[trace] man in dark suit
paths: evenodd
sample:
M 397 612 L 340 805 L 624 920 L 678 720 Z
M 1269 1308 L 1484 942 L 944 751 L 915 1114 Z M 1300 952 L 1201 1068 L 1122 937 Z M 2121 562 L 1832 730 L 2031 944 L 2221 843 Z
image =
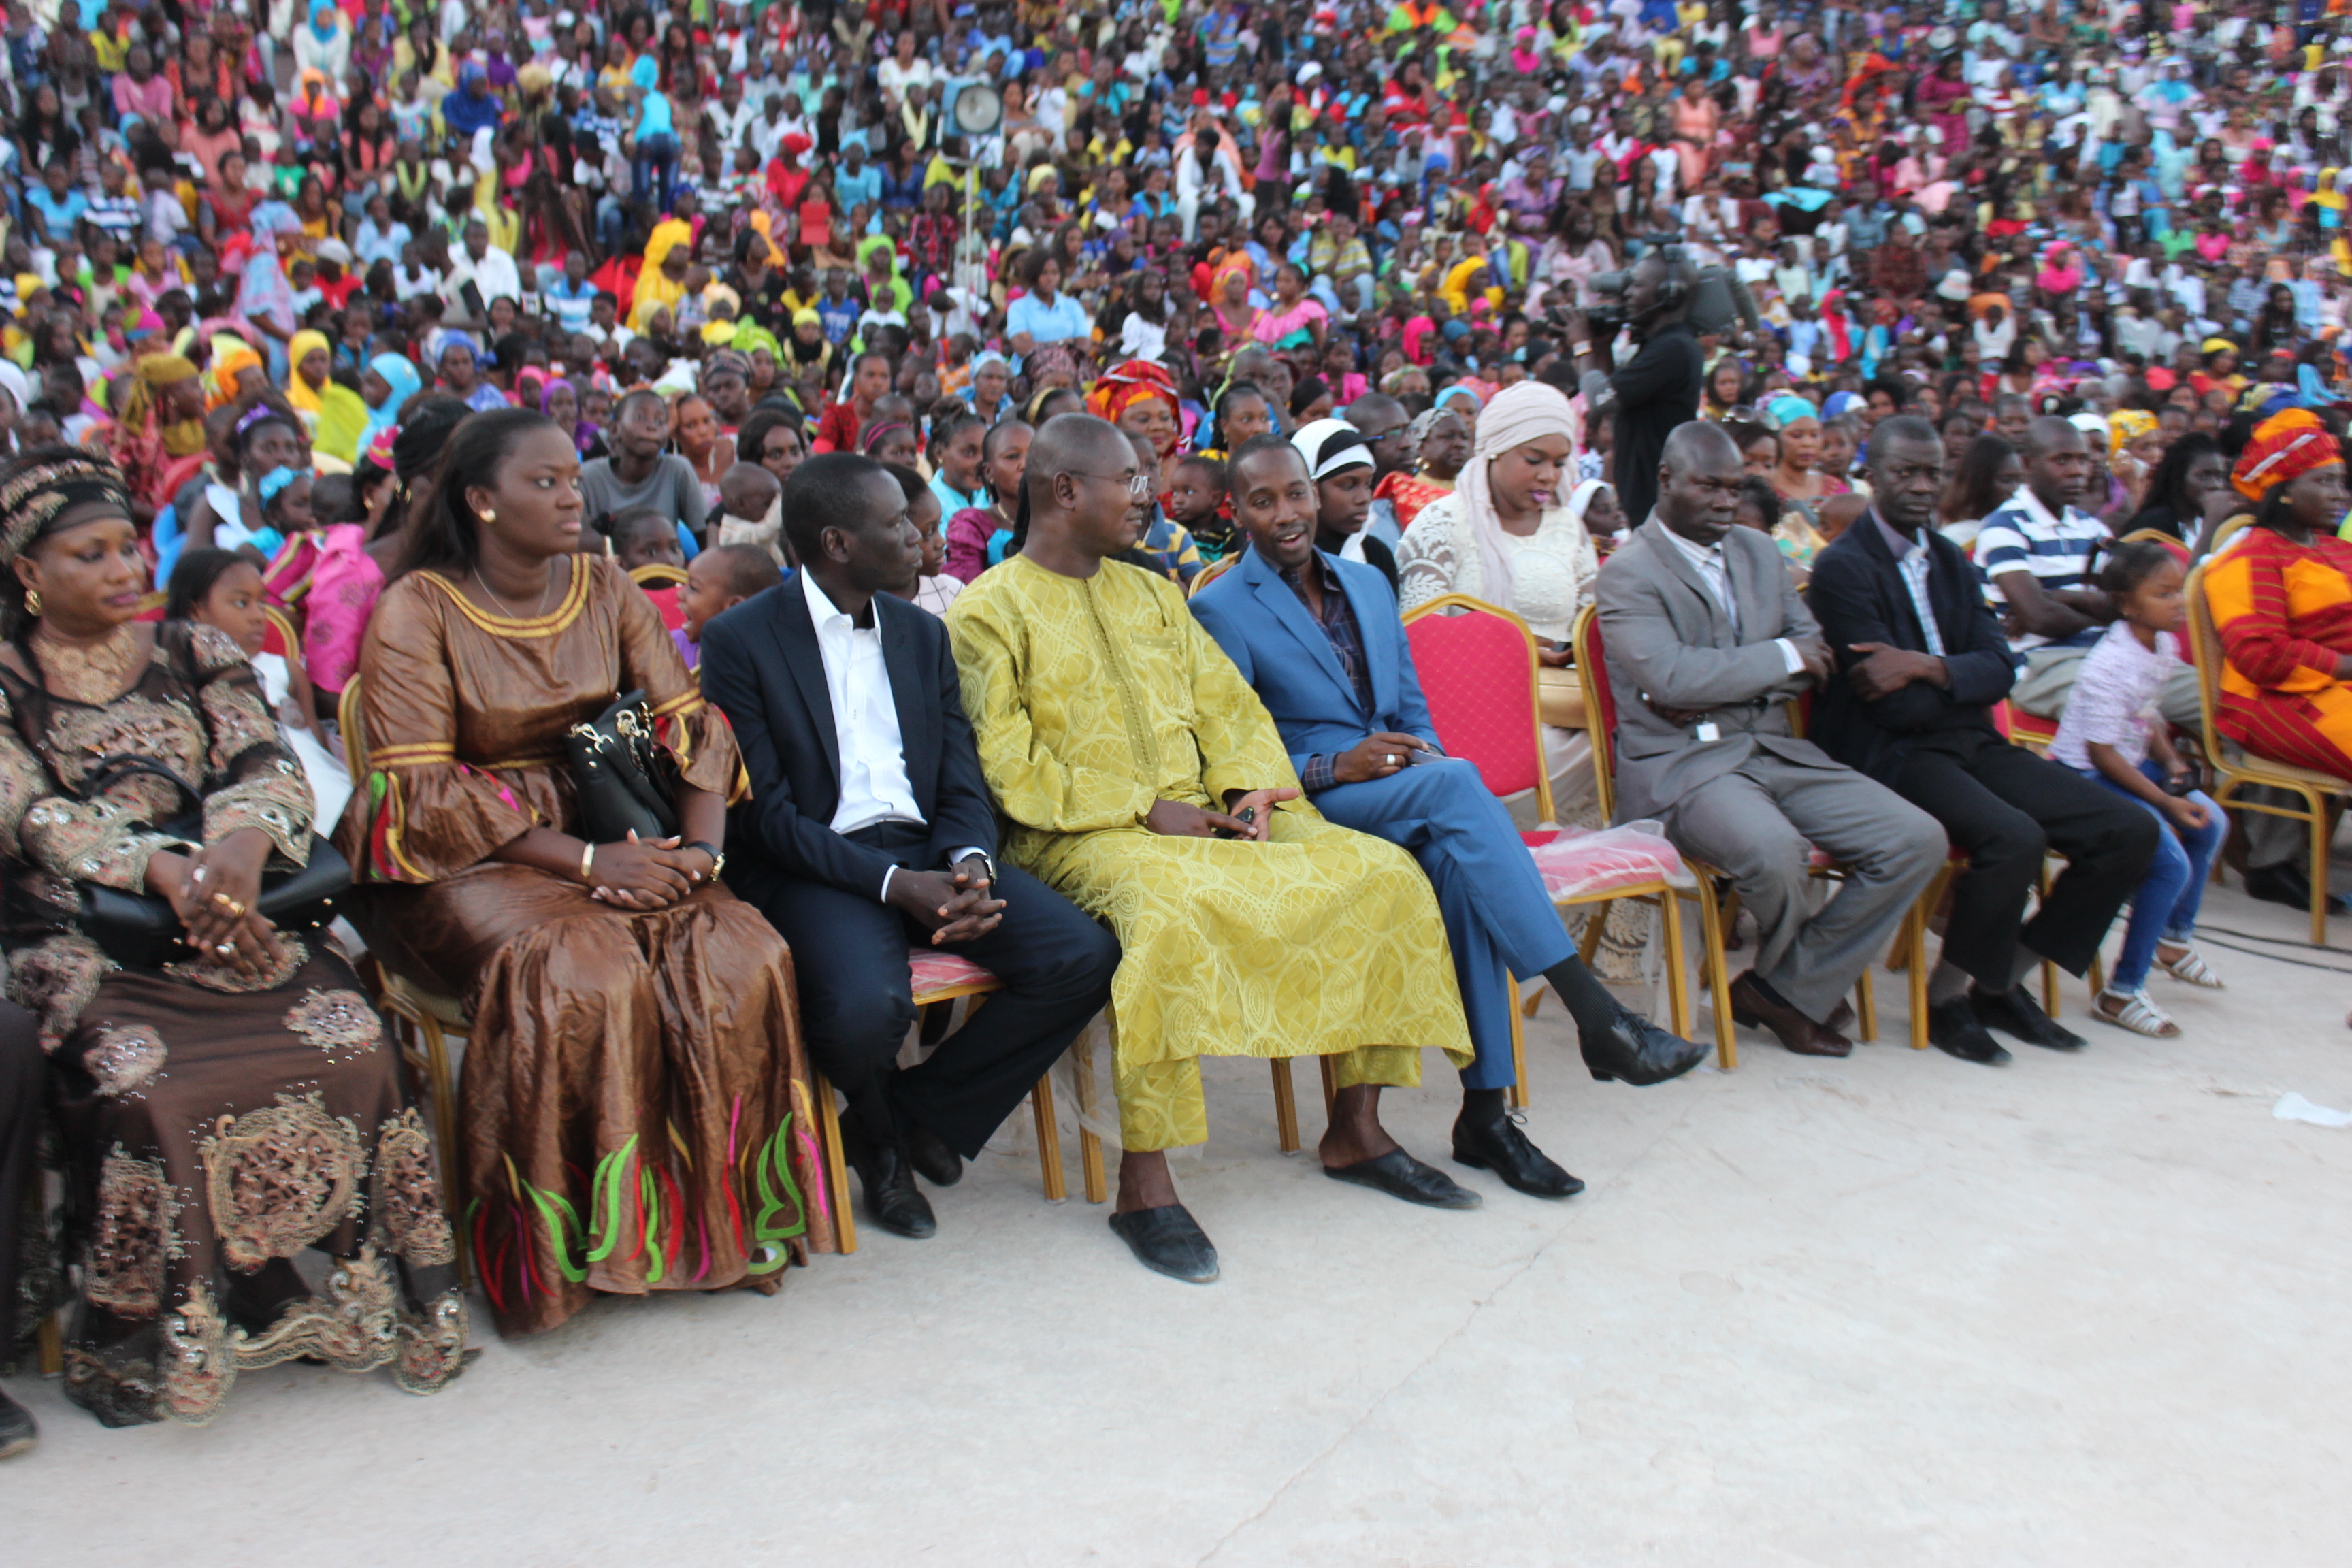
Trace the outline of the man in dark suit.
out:
M 943 623 L 901 597 L 919 570 L 920 548 L 900 486 L 880 464 L 854 454 L 826 454 L 803 463 L 785 488 L 782 513 L 802 570 L 708 624 L 700 647 L 703 691 L 730 720 L 751 779 L 750 797 L 731 812 L 728 885 L 766 914 L 792 948 L 811 1058 L 849 1100 L 844 1136 L 875 1220 L 901 1236 L 929 1236 L 936 1222 L 908 1169 L 946 1186 L 1108 998 L 1119 946 L 1105 930 L 1025 872 L 994 866 L 995 817 L 961 703 L 958 674 Z M 891 1067 L 913 1021 L 909 942 L 947 947 L 988 969 L 1005 984 L 921 1066 L 901 1072 Z
M 2160 830 L 2153 815 L 2067 768 L 2006 742 L 1990 715 L 2015 682 L 2018 660 L 2000 633 L 1969 560 L 1932 525 L 1944 476 L 1944 446 L 1927 420 L 1902 416 L 1883 420 L 1870 437 L 1873 507 L 1815 560 L 1809 604 L 1846 678 L 1823 684 L 1811 731 L 1821 748 L 1934 816 L 1968 863 L 1956 880 L 1942 960 L 1928 980 L 1930 1039 L 1950 1054 L 1979 1063 L 2008 1060 L 1987 1027 L 2048 1048 L 2079 1049 L 2085 1042 L 2042 1012 L 2021 982 L 2043 959 L 2083 975 L 2126 898 L 2139 885 Z M 2050 848 L 2068 862 L 2031 922 L 2022 914 Z

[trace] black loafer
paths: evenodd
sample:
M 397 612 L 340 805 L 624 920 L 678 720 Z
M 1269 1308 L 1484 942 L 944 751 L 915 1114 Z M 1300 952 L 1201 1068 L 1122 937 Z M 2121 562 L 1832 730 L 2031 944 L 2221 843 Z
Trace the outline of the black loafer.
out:
M 1603 1081 L 1617 1079 L 1636 1086 L 1649 1086 L 1676 1078 L 1698 1065 L 1707 1056 L 1707 1047 L 1683 1039 L 1620 1005 L 1615 1018 L 1601 1035 L 1580 1031 L 1580 1046 L 1591 1077 Z
M 5 1393 L 0 1393 L 0 1461 L 28 1451 L 37 1445 L 38 1435 L 37 1425 L 31 1413 L 7 1396 Z
M 870 1218 L 884 1230 L 910 1238 L 927 1238 L 936 1232 L 936 1216 L 915 1183 L 913 1167 L 896 1142 L 871 1145 L 859 1152 L 856 1163 Z
M 963 1163 L 958 1152 L 929 1129 L 901 1111 L 900 1115 L 904 1131 L 903 1140 L 908 1158 L 917 1173 L 935 1186 L 945 1187 L 956 1184 L 963 1174 Z
M 1400 1147 L 1381 1155 L 1342 1167 L 1324 1167 L 1324 1173 L 1332 1179 L 1373 1188 L 1408 1202 L 1427 1206 L 1461 1210 L 1481 1206 L 1481 1195 L 1458 1185 L 1438 1170 L 1421 1162 Z
M 2047 1048 L 2070 1051 L 2083 1049 L 2088 1042 L 2049 1017 L 2034 1001 L 2021 984 L 2004 994 L 1989 994 L 1972 987 L 1968 1000 L 1978 1020 L 1989 1029 L 1997 1029 L 2024 1042 Z
M 1938 1048 L 1958 1058 L 1984 1065 L 2000 1065 L 2011 1060 L 2010 1053 L 1997 1044 L 1978 1018 L 1965 996 L 1929 1005 L 1928 1033 L 1931 1042 Z
M 2308 879 L 2290 864 L 2284 863 L 2247 870 L 2244 876 L 2245 889 L 2252 898 L 2308 911 L 2312 892 Z M 2328 894 L 2323 907 L 2329 916 L 2347 913 L 2347 901 L 2342 896 Z
M 1583 1191 L 1585 1184 L 1544 1154 L 1507 1115 L 1482 1125 L 1458 1118 L 1453 1131 L 1453 1159 L 1470 1168 L 1491 1170 L 1514 1190 L 1542 1198 L 1564 1198 Z
M 1182 1205 L 1170 1205 L 1108 1215 L 1108 1226 L 1129 1246 L 1138 1261 L 1155 1272 L 1187 1283 L 1206 1284 L 1217 1280 L 1220 1272 L 1216 1250 Z

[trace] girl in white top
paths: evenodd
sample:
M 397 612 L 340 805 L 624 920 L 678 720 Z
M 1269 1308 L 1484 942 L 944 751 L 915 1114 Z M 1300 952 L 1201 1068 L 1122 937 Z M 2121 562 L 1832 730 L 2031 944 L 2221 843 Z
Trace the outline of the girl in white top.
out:
M 2192 985 L 2218 989 L 2222 984 L 2190 945 L 2203 888 L 2227 832 L 2226 817 L 2211 800 L 2190 787 L 2194 775 L 2172 747 L 2156 704 L 2164 683 L 2180 664 L 2179 636 L 2185 622 L 2184 571 L 2178 558 L 2160 544 L 2145 542 L 2115 545 L 2097 579 L 2119 610 L 2119 618 L 2083 660 L 2051 749 L 2051 757 L 2133 800 L 2159 819 L 2157 851 L 2133 901 L 2129 923 L 2107 984 L 2095 1002 L 2095 1017 L 2155 1038 L 2178 1036 L 2180 1027 L 2152 1001 L 2146 988 L 2152 966 Z

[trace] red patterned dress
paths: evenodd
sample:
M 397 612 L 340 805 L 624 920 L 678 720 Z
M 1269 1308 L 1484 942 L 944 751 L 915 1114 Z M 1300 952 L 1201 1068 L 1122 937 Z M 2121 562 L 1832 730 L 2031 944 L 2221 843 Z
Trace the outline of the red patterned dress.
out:
M 2259 757 L 2352 777 L 2352 687 L 2337 677 L 2338 658 L 2352 651 L 2352 544 L 2332 536 L 2315 534 L 2309 544 L 2298 544 L 2271 530 L 2256 526 L 2204 570 L 2203 589 L 2226 660 L 2221 678 L 2216 728 Z

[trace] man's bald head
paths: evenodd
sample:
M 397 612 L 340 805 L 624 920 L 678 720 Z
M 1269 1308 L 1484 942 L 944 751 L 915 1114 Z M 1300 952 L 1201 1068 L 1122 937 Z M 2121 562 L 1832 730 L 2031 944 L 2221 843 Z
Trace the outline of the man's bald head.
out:
M 1735 523 L 1744 468 L 1738 447 L 1718 423 L 1691 420 L 1671 431 L 1662 454 L 1656 514 L 1665 526 L 1679 536 L 1704 546 L 1716 546 Z
M 1110 422 L 1091 415 L 1074 413 L 1049 418 L 1035 431 L 1024 471 L 1033 507 L 1048 501 L 1041 490 L 1049 490 L 1056 475 L 1116 472 L 1120 462 L 1132 466 L 1133 454 L 1125 434 Z
M 1068 575 L 1091 576 L 1096 563 L 1120 553 L 1137 543 L 1130 483 L 1140 470 L 1138 454 L 1128 436 L 1108 421 L 1086 414 L 1063 414 L 1038 427 L 1025 460 L 1023 510 L 1028 521 L 1021 550 L 1042 564 Z

